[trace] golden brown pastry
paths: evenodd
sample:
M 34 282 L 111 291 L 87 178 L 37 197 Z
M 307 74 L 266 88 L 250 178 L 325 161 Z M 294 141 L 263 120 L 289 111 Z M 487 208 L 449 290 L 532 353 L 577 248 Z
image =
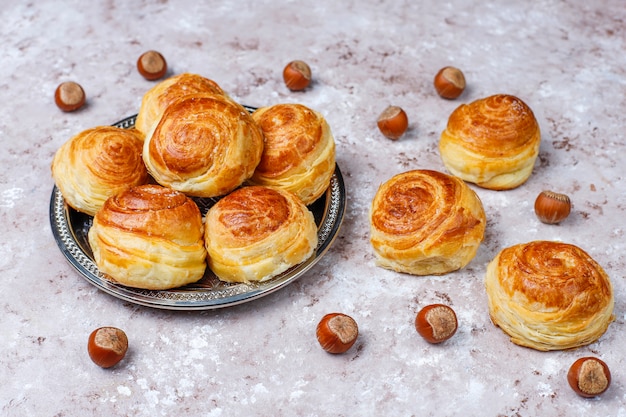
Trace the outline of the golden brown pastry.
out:
M 170 77 L 158 83 L 144 94 L 136 120 L 135 127 L 145 136 L 150 131 L 152 126 L 159 120 L 164 110 L 172 103 L 189 94 L 202 93 L 225 94 L 219 85 L 212 80 L 197 74 L 187 73 L 184 73 Z
M 503 249 L 488 265 L 485 280 L 490 315 L 493 323 L 509 335 L 513 343 L 543 351 L 575 348 L 592 343 L 604 334 L 613 318 L 614 299 L 611 281 L 604 270 L 586 252 L 574 245 L 549 241 L 535 241 Z
M 293 192 L 308 206 L 323 194 L 328 187 L 335 168 L 335 143 L 329 125 L 321 114 L 301 104 L 279 104 L 258 109 L 251 115 L 263 132 L 265 139 L 265 145 L 261 160 L 250 181 L 254 184 L 272 186 Z
M 482 204 L 476 193 L 461 180 L 453 176 L 430 170 L 413 170 L 395 176 L 380 186 L 372 202 L 370 213 L 370 241 L 374 251 L 377 265 L 392 270 L 417 275 L 440 275 L 462 268 L 471 261 L 484 237 L 486 218 Z
M 143 158 L 149 172 L 159 184 L 170 187 L 189 195 L 203 197 L 213 197 L 225 195 L 239 186 L 252 175 L 260 160 L 263 149 L 263 136 L 260 130 L 249 114 L 242 106 L 225 96 L 212 94 L 193 94 L 185 97 L 169 105 L 160 120 L 146 138 L 144 143 Z
M 71 138 L 58 149 L 51 164 L 52 174 L 56 184 L 68 205 L 77 210 L 92 216 L 101 208 L 107 198 L 131 186 L 143 184 L 148 181 L 148 174 L 142 159 L 143 140 L 141 135 L 133 129 L 123 129 L 111 126 L 98 126 L 81 132 Z
M 540 129 L 532 110 L 519 98 L 509 95 L 500 94 L 477 100 L 469 104 L 462 104 L 450 115 L 446 129 L 442 132 L 439 145 L 440 154 L 444 164 L 450 173 L 466 181 L 474 183 L 481 187 L 496 190 L 503 190 L 515 188 L 525 182 L 531 174 L 540 148 Z
M 208 263 L 210 268 L 220 280 L 230 282 L 265 281 L 310 258 L 314 252 L 318 241 L 317 228 L 313 215 L 298 197 L 288 191 L 261 186 L 245 186 L 231 193 L 212 206 L 207 213 L 205 223 L 205 243 L 208 255 Z
M 88 239 L 98 268 L 109 280 L 131 287 L 155 290 L 160 290 L 172 288 L 195 282 L 202 278 L 206 268 L 206 252 L 204 247 L 202 218 L 199 208 L 190 198 L 179 192 L 156 185 L 144 185 L 130 188 L 108 199 L 103 207 L 94 217 L 93 224 L 88 233 Z

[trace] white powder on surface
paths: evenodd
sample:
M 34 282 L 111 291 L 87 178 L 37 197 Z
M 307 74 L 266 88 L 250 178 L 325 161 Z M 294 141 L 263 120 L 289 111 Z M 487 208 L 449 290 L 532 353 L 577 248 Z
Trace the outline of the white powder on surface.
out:
M 24 193 L 22 188 L 14 187 L 3 191 L 0 195 L 0 207 L 9 208 L 13 208 L 17 200 L 21 199 Z

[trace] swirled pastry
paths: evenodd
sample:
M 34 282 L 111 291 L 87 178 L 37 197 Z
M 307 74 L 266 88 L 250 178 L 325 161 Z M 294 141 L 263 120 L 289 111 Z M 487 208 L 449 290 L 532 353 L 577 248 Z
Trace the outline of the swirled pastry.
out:
M 205 243 L 208 255 L 208 264 L 210 268 L 220 280 L 230 282 L 265 281 L 308 259 L 313 254 L 318 242 L 317 228 L 313 215 L 298 197 L 288 191 L 261 186 L 245 186 L 227 195 L 210 208 L 206 215 L 205 226 Z
M 395 176 L 380 186 L 372 202 L 369 218 L 370 222 L 370 241 L 373 248 L 377 265 L 392 270 L 417 275 L 440 275 L 462 268 L 471 261 L 484 237 L 486 218 L 482 204 L 476 193 L 461 180 L 453 176 L 430 170 L 413 170 Z
M 144 136 L 150 131 L 152 126 L 159 120 L 163 112 L 169 105 L 183 97 L 190 94 L 201 93 L 225 94 L 219 85 L 212 80 L 197 74 L 187 73 L 183 73 L 168 78 L 158 83 L 144 94 L 136 120 L 135 124 L 135 128 L 141 132 Z
M 253 184 L 272 186 L 293 192 L 308 206 L 323 194 L 328 187 L 335 168 L 335 142 L 329 125 L 321 114 L 301 104 L 277 104 L 272 106 L 257 109 L 252 116 L 264 134 L 265 144 L 261 160 L 250 180 Z
M 512 189 L 524 183 L 530 176 L 540 148 L 540 129 L 532 110 L 519 98 L 509 95 L 500 94 L 477 100 L 469 104 L 460 105 L 450 116 L 446 128 L 442 133 L 439 144 L 440 155 L 448 171 L 466 181 L 474 183 L 481 187 L 496 190 Z
M 141 157 L 142 152 L 143 140 L 141 135 L 133 129 L 123 129 L 111 126 L 98 126 L 81 132 L 69 139 L 57 150 L 51 165 L 52 175 L 56 184 L 68 205 L 77 210 L 92 216 L 101 208 L 107 198 L 131 186 L 143 184 L 148 181 L 148 173 Z
M 513 343 L 543 351 L 575 348 L 592 343 L 604 334 L 613 318 L 614 298 L 610 279 L 601 266 L 579 247 L 570 244 L 548 241 L 535 241 L 506 248 L 499 252 L 487 267 L 485 282 L 491 321 L 509 335 Z
M 88 240 L 93 252 L 95 262 L 100 271 L 110 280 L 131 287 L 155 290 L 161 290 L 177 287 L 197 281 L 202 278 L 206 268 L 206 252 L 204 246 L 202 217 L 199 208 L 190 198 L 179 192 L 156 185 L 144 185 L 130 188 L 108 199 L 101 210 L 96 213 L 93 224 L 88 233 Z
M 239 104 L 225 96 L 212 94 L 195 94 L 186 96 L 168 106 L 160 120 L 146 138 L 144 143 L 143 158 L 149 172 L 159 184 L 170 187 L 189 195 L 203 197 L 214 197 L 227 194 L 239 186 L 252 175 L 260 160 L 263 149 L 263 136 L 260 130 L 247 111 Z

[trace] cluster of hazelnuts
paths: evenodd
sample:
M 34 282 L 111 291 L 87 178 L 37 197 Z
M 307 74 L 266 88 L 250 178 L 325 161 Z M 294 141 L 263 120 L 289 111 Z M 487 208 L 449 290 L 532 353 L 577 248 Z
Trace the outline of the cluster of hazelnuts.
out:
M 57 106 L 62 110 L 66 112 L 72 112 L 81 108 L 86 103 L 86 95 L 84 90 L 81 85 L 73 81 L 67 81 L 60 84 L 55 91 L 54 99 Z M 161 53 L 153 50 L 149 50 L 141 55 L 138 59 L 136 64 L 138 72 L 146 79 L 152 81 L 162 78 L 167 72 L 167 62 Z M 283 78 L 286 86 L 293 91 L 300 91 L 305 89 L 310 85 L 312 74 L 309 65 L 303 61 L 299 60 L 295 60 L 288 63 L 283 70 Z
M 325 315 L 317 325 L 316 334 L 318 342 L 325 351 L 336 354 L 347 352 L 355 343 L 359 334 L 357 322 L 351 317 L 342 313 L 331 313 Z M 431 304 L 420 310 L 415 319 L 415 327 L 418 333 L 429 343 L 438 344 L 451 338 L 457 332 L 458 322 L 454 310 L 445 304 Z M 88 340 L 88 354 L 94 363 L 104 368 L 112 367 L 121 361 L 125 356 L 128 349 L 128 339 L 124 331 L 115 327 L 100 327 L 91 333 Z
M 466 81 L 463 73 L 460 69 L 451 66 L 447 66 L 438 71 L 434 78 L 433 83 L 436 91 L 442 98 L 449 99 L 455 99 L 460 96 L 465 89 L 466 85 Z M 400 106 L 390 105 L 381 113 L 377 120 L 378 127 L 382 134 L 389 139 L 393 140 L 397 140 L 402 137 L 408 128 L 408 118 L 406 113 Z
M 461 95 L 465 88 L 466 84 L 465 77 L 461 70 L 452 66 L 448 66 L 441 69 L 436 75 L 434 79 L 434 85 L 435 89 L 440 96 L 447 99 L 454 99 Z M 392 140 L 397 140 L 405 133 L 408 128 L 408 118 L 406 112 L 399 106 L 389 105 L 381 114 L 377 120 L 377 124 L 379 129 L 383 135 Z M 311 81 L 311 70 L 306 62 L 299 60 L 295 60 L 287 64 L 283 71 L 283 78 L 286 86 L 293 91 L 298 91 L 306 89 L 309 85 Z
M 586 398 L 593 398 L 603 393 L 609 388 L 611 381 L 611 375 L 608 367 L 604 361 L 594 357 L 582 357 L 575 361 L 569 369 L 567 376 L 568 385 L 579 395 Z M 358 326 L 355 320 L 351 317 L 342 313 L 332 313 L 324 315 L 318 325 L 316 331 L 317 338 L 321 348 L 330 353 L 337 354 L 347 352 L 356 342 L 358 335 Z M 417 331 L 426 341 L 432 344 L 439 344 L 449 339 L 456 333 L 458 326 L 457 316 L 452 308 L 444 304 L 430 304 L 421 309 L 417 314 L 414 324 Z
M 581 357 L 571 365 L 567 375 L 567 379 L 570 386 L 578 395 L 588 398 L 595 397 L 605 392 L 609 388 L 611 381 L 611 375 L 608 367 L 604 361 L 594 357 Z M 316 327 L 317 339 L 322 349 L 333 354 L 345 353 L 354 345 L 358 337 L 359 332 L 357 322 L 351 317 L 342 313 L 332 313 L 324 315 Z M 417 314 L 415 320 L 415 329 L 426 341 L 432 344 L 439 344 L 449 339 L 456 333 L 458 326 L 457 316 L 452 308 L 444 304 L 430 304 L 421 309 Z M 94 363 L 103 368 L 110 368 L 119 363 L 125 356 L 129 346 L 127 337 L 124 331 L 115 327 L 102 327 L 95 330 L 89 335 L 88 344 L 88 354 Z
M 318 324 L 316 331 L 316 336 L 321 347 L 327 352 L 336 354 L 348 351 L 356 341 L 358 336 L 358 326 L 355 320 L 351 317 L 342 313 L 331 313 L 325 315 Z M 418 333 L 428 342 L 434 344 L 441 343 L 449 339 L 456 333 L 458 326 L 458 321 L 454 310 L 450 307 L 443 304 L 432 304 L 426 306 L 419 311 L 415 319 L 415 327 Z
M 72 112 L 81 108 L 86 103 L 86 95 L 84 90 L 81 85 L 73 81 L 67 81 L 62 83 L 56 88 L 54 97 L 56 105 L 62 110 L 66 112 Z M 161 78 L 167 73 L 167 63 L 163 56 L 157 51 L 150 50 L 144 53 L 138 58 L 136 66 L 139 73 L 148 80 L 156 80 Z

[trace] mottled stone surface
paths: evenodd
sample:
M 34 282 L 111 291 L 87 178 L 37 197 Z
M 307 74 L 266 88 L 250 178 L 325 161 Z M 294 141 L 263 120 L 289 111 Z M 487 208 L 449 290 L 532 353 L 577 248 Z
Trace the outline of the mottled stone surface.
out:
M 7 0 L 0 10 L 1 61 L 0 164 L 0 298 L 2 343 L 0 409 L 1 416 L 154 415 L 201 416 L 457 416 L 626 416 L 626 349 L 624 345 L 626 169 L 623 164 L 626 153 L 626 9 L 622 0 L 452 1 L 216 1 L 25 1 Z M 347 186 L 348 204 L 344 223 L 330 251 L 312 270 L 288 287 L 251 303 L 214 311 L 172 312 L 128 304 L 93 287 L 67 263 L 53 239 L 48 216 L 51 189 L 50 161 L 57 148 L 72 135 L 95 125 L 110 124 L 137 112 L 143 93 L 154 84 L 142 78 L 134 67 L 138 56 L 149 48 L 159 50 L 167 59 L 171 73 L 196 72 L 215 80 L 235 99 L 252 107 L 289 101 L 303 103 L 326 115 L 337 142 L 337 159 Z M 437 148 L 439 135 L 456 105 L 496 93 L 516 94 L 533 109 L 543 132 L 540 154 L 531 178 L 518 189 L 499 193 L 473 187 L 483 201 L 488 219 L 486 238 L 475 259 L 465 269 L 440 277 L 413 277 L 375 267 L 368 239 L 368 207 L 379 184 L 399 172 L 417 168 L 444 170 Z M 574 351 L 543 353 L 515 346 L 489 320 L 483 280 L 486 265 L 502 247 L 537 239 L 561 240 L 581 246 L 604 267 L 614 282 L 616 320 L 598 342 Z M 566 383 L 567 369 L 576 358 L 590 355 L 600 357 L 612 368 L 613 384 L 600 399 L 578 398 Z M 347 354 L 335 356 L 323 352 L 315 340 L 315 326 L 325 312 L 346 312 L 357 320 L 362 334 Z M 126 360 L 106 371 L 92 364 L 85 349 L 89 333 L 100 325 L 115 325 L 127 331 L 131 347 Z M 413 319 L 423 304 L 446 302 L 458 312 L 459 333 L 442 345 L 428 345 L 414 332 Z M 567 193 L 575 204 L 571 216 L 559 226 L 542 225 L 535 217 L 532 205 L 537 194 L 544 189 Z M 442 100 L 433 92 L 432 77 L 444 65 L 455 65 L 464 70 L 469 88 L 455 101 Z M 376 117 L 389 104 L 401 105 L 411 119 L 409 132 L 398 142 L 387 141 L 376 129 Z M 68 79 L 81 83 L 87 94 L 87 106 L 76 113 L 62 113 L 53 102 L 55 86 Z M 282 83 L 282 67 L 293 58 L 309 62 L 315 81 L 305 92 L 289 92 Z

